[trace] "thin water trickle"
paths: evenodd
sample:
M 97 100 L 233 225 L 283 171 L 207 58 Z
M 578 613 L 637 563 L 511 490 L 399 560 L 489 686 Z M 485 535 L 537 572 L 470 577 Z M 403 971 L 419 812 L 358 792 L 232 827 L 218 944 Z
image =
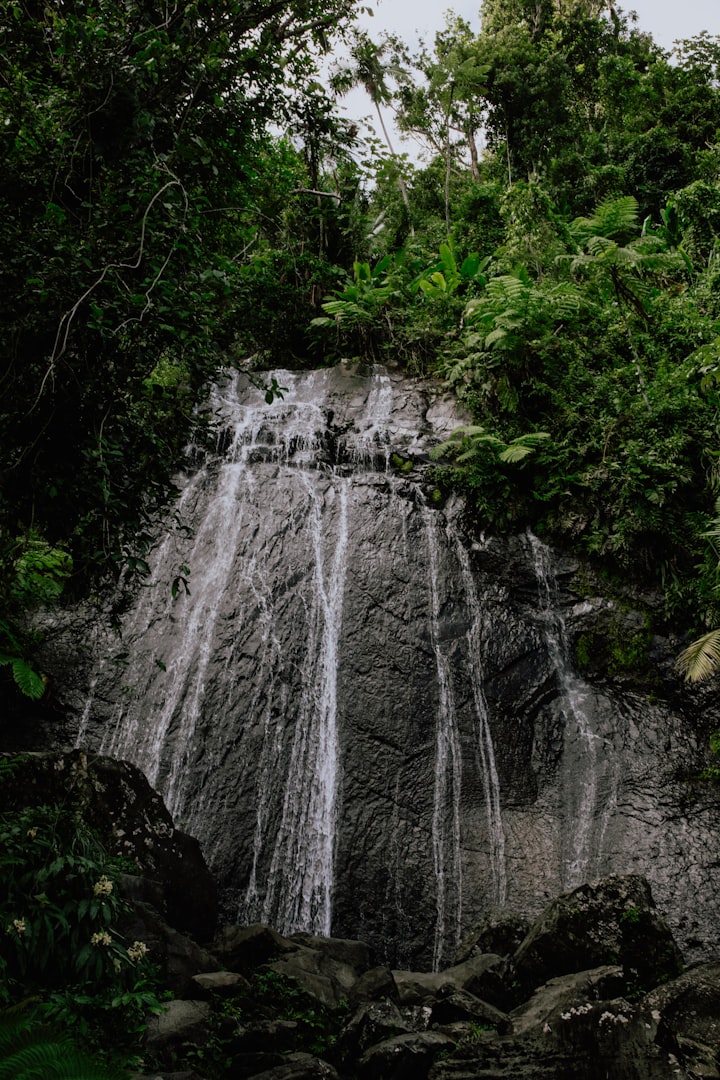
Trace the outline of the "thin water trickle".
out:
M 573 888 L 588 880 L 598 853 L 594 842 L 594 831 L 599 812 L 599 758 L 602 739 L 593 729 L 590 719 L 590 688 L 574 671 L 570 663 L 565 623 L 559 600 L 559 589 L 550 550 L 528 529 L 527 540 L 538 584 L 539 609 L 550 658 L 556 671 L 560 696 L 559 706 L 564 719 L 564 766 L 568 774 L 564 792 L 566 815 L 564 837 L 566 845 L 561 868 L 561 880 L 564 888 Z
M 468 553 L 460 539 L 456 538 L 455 551 L 461 571 L 466 600 L 471 616 L 471 622 L 467 634 L 469 661 L 468 665 L 471 679 L 476 721 L 476 743 L 480 761 L 486 808 L 495 904 L 501 908 L 507 900 L 507 878 L 505 856 L 505 835 L 502 820 L 500 796 L 500 786 L 482 676 L 482 641 L 483 613 L 472 572 Z
M 439 546 L 436 517 L 430 510 L 423 508 L 428 548 L 428 566 L 431 601 L 431 638 L 437 673 L 438 699 L 435 733 L 434 795 L 432 821 L 432 841 L 437 893 L 436 906 L 437 913 L 433 949 L 433 970 L 439 970 L 448 938 L 457 946 L 462 922 L 462 879 L 460 802 L 461 796 L 462 754 L 449 660 L 442 648 L 440 629 L 439 566 Z

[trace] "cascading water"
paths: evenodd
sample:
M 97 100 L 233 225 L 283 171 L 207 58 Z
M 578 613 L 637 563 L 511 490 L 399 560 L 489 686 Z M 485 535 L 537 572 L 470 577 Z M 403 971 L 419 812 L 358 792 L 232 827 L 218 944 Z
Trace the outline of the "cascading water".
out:
M 165 798 L 179 824 L 198 837 L 221 884 L 226 910 L 243 921 L 264 920 L 283 930 L 364 935 L 387 955 L 443 963 L 457 943 L 466 915 L 504 901 L 506 890 L 500 787 L 482 679 L 483 614 L 467 553 L 447 515 L 431 507 L 417 481 L 390 467 L 391 455 L 422 462 L 458 421 L 451 408 L 423 388 L 402 391 L 383 368 L 366 375 L 344 368 L 312 373 L 276 373 L 286 396 L 268 407 L 253 388 L 235 375 L 215 390 L 211 403 L 219 427 L 218 450 L 186 477 L 178 510 L 191 532 L 166 535 L 155 554 L 153 576 L 123 626 L 123 651 L 131 660 L 120 669 L 107 658 L 99 667 L 79 740 L 138 764 Z M 189 567 L 189 594 L 172 595 L 170 584 L 183 565 Z M 464 899 L 464 864 L 472 858 L 473 893 Z
M 433 857 L 437 889 L 437 918 L 434 937 L 433 968 L 440 969 L 450 921 L 455 945 L 459 944 L 462 919 L 461 816 L 462 752 L 453 690 L 451 665 L 442 648 L 440 626 L 440 604 L 438 592 L 438 571 L 439 551 L 432 512 L 424 511 L 428 546 L 431 601 L 431 638 L 436 664 L 439 695 L 435 734 L 434 796 L 432 820 Z M 450 920 L 448 908 L 454 908 Z
M 279 921 L 286 930 L 314 930 L 329 936 L 331 929 L 332 894 L 337 787 L 339 760 L 337 721 L 337 673 L 344 587 L 347 568 L 348 512 L 347 481 L 341 481 L 339 489 L 330 489 L 339 503 L 336 547 L 331 559 L 326 566 L 322 509 L 317 492 L 307 477 L 301 476 L 310 498 L 310 517 L 314 559 L 314 610 L 310 613 L 307 656 L 302 674 L 303 692 L 296 721 L 279 830 L 275 842 L 262 914 L 265 921 Z M 299 867 L 300 876 L 288 876 L 287 867 Z
M 500 797 L 500 786 L 482 676 L 482 633 L 485 616 L 479 600 L 467 550 L 460 538 L 455 536 L 455 547 L 468 606 L 472 616 L 472 621 L 467 633 L 469 664 L 476 718 L 476 746 L 481 766 L 490 843 L 494 903 L 499 909 L 505 905 L 507 898 L 507 877 L 505 859 L 505 838 L 502 820 Z
M 210 396 L 218 431 L 216 453 L 198 454 L 182 483 L 176 513 L 185 528 L 169 529 L 152 556 L 154 571 L 124 620 L 121 638 L 105 638 L 92 620 L 86 640 L 101 642 L 82 697 L 69 680 L 66 699 L 78 720 L 78 745 L 130 759 L 141 767 L 167 801 L 179 826 L 197 836 L 220 885 L 224 918 L 365 939 L 385 963 L 422 967 L 449 963 L 460 935 L 497 906 L 532 916 L 563 888 L 608 873 L 645 873 L 688 956 L 700 959 L 716 939 L 720 871 L 715 852 L 720 816 L 713 790 L 691 784 L 704 765 L 708 732 L 720 726 L 706 697 L 701 720 L 672 696 L 652 701 L 611 675 L 583 679 L 570 664 L 570 635 L 633 632 L 629 612 L 604 597 L 572 597 L 572 562 L 561 590 L 552 552 L 533 536 L 490 538 L 470 550 L 460 523 L 460 501 L 442 501 L 428 453 L 465 419 L 443 395 L 425 382 L 382 369 L 365 372 L 343 363 L 323 372 L 274 374 L 287 395 L 269 405 L 243 377 L 228 377 Z M 50 673 L 59 697 L 63 672 Z
M 591 687 L 575 673 L 570 664 L 566 629 L 559 597 L 559 590 L 551 550 L 528 530 L 527 539 L 538 583 L 539 610 L 551 663 L 555 671 L 560 693 L 559 708 L 563 718 L 566 773 L 562 791 L 565 819 L 560 877 L 564 888 L 573 888 L 592 877 L 597 866 L 608 809 L 604 802 L 600 788 L 605 769 L 600 767 L 604 738 L 592 728 Z

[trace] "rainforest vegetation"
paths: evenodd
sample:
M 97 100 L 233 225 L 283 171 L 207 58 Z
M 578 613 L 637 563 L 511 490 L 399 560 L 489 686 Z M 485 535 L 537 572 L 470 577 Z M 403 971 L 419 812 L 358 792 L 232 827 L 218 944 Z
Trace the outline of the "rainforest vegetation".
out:
M 209 437 L 206 391 L 222 366 L 247 370 L 269 400 L 281 392 L 272 369 L 333 364 L 343 357 L 403 364 L 410 372 L 444 380 L 457 393 L 473 420 L 438 452 L 438 485 L 462 490 L 476 526 L 488 530 L 533 529 L 595 561 L 610 578 L 627 577 L 663 596 L 656 616 L 665 627 L 696 635 L 720 624 L 717 554 L 712 545 L 720 474 L 720 39 L 704 34 L 666 53 L 625 13 L 598 0 L 485 0 L 477 27 L 448 13 L 444 30 L 414 53 L 392 36 L 375 41 L 353 27 L 354 0 L 195 0 L 180 4 L 148 0 L 4 0 L 0 5 L 0 247 L 2 251 L 0 407 L 0 654 L 7 693 L 12 680 L 31 698 L 46 693 L 25 616 L 37 606 L 98 591 L 121 573 L 147 574 L 157 522 L 173 508 L 173 479 L 188 444 Z M 383 140 L 364 140 L 338 104 L 351 85 L 362 85 L 382 124 Z M 390 111 L 401 129 L 426 147 L 424 162 L 412 164 L 387 132 Z
M 102 595 L 123 575 L 147 575 L 159 524 L 172 519 L 176 475 L 188 447 L 212 437 L 206 392 L 222 367 L 242 368 L 270 402 L 283 392 L 277 369 L 332 364 L 345 357 L 400 364 L 412 374 L 440 379 L 456 392 L 471 419 L 437 453 L 437 489 L 462 491 L 476 528 L 509 532 L 527 527 L 594 562 L 609 581 L 628 580 L 660 597 L 652 612 L 659 628 L 695 636 L 719 627 L 720 451 L 720 39 L 703 34 L 666 54 L 628 15 L 600 0 L 484 0 L 477 27 L 448 14 L 444 30 L 414 53 L 393 37 L 374 40 L 354 28 L 355 0 L 0 0 L 0 696 L 47 697 L 31 614 L 59 599 Z M 158 997 L 140 945 L 120 942 L 114 930 L 120 909 L 111 882 L 123 868 L 108 860 L 95 836 L 57 806 L 0 819 L 3 880 L 0 1006 L 32 993 L 41 1019 L 63 1025 L 62 1037 L 25 1014 L 4 1017 L 0 1040 L 6 1075 L 21 1076 L 19 1061 L 43 1061 L 46 1075 L 119 1075 L 109 1064 L 68 1059 L 67 1033 L 121 1063 L 132 1062 L 131 1033 Z M 384 138 L 366 140 L 338 106 L 352 85 L 364 86 Z M 412 165 L 388 132 L 391 111 L 397 126 L 425 144 L 425 159 Z M 33 900 L 44 916 L 31 931 L 21 914 Z M 712 668 L 714 635 L 698 657 Z

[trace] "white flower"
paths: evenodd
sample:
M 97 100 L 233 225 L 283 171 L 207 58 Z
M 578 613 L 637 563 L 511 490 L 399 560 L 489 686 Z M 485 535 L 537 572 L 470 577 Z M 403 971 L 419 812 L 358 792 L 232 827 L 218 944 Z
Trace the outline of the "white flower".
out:
M 129 959 L 134 962 L 135 962 L 143 958 L 148 953 L 148 947 L 144 942 L 136 941 L 127 950 Z
M 101 931 L 92 935 L 91 940 L 91 944 L 96 946 L 100 945 L 107 946 L 111 945 L 111 937 L 107 931 Z
M 113 890 L 113 885 L 106 875 L 102 875 L 98 881 L 93 886 L 93 892 L 96 897 L 105 897 L 110 895 Z
M 128 955 L 131 961 L 135 962 L 143 958 L 148 952 L 148 946 L 143 942 L 139 941 L 135 941 L 132 946 L 127 949 Z
M 7 926 L 7 932 L 11 934 L 14 930 L 20 937 L 26 932 L 26 924 L 23 918 L 13 919 L 12 924 Z

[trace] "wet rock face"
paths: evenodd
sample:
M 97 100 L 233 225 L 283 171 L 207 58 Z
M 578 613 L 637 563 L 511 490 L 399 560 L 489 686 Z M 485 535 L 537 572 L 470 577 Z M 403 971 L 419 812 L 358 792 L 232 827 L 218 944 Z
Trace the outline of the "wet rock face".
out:
M 236 379 L 217 389 L 211 403 L 222 428 L 217 450 L 188 471 L 178 509 L 193 534 L 170 533 L 154 554 L 155 573 L 123 625 L 124 668 L 112 662 L 121 646 L 113 638 L 99 644 L 92 694 L 62 699 L 76 715 L 79 743 L 138 764 L 165 799 L 178 826 L 196 836 L 220 884 L 224 917 L 231 921 L 270 923 L 286 935 L 299 931 L 365 939 L 380 963 L 397 967 L 448 967 L 465 932 L 494 909 L 534 917 L 550 897 L 608 873 L 645 873 L 660 908 L 691 957 L 708 957 L 716 939 L 720 872 L 709 838 L 720 828 L 720 811 L 711 793 L 690 778 L 701 769 L 709 729 L 720 726 L 717 706 L 700 711 L 679 690 L 671 706 L 605 677 L 578 674 L 576 644 L 621 619 L 608 600 L 580 593 L 577 564 L 558 558 L 532 535 L 470 542 L 462 527 L 460 503 L 435 501 L 429 452 L 462 419 L 435 389 L 381 369 L 367 374 L 347 365 L 324 372 L 278 374 L 286 399 L 267 407 L 255 390 Z M 171 583 L 185 565 L 191 593 L 172 598 Z M 509 951 L 515 942 L 510 929 L 498 946 Z M 62 671 L 54 680 L 62 698 Z

